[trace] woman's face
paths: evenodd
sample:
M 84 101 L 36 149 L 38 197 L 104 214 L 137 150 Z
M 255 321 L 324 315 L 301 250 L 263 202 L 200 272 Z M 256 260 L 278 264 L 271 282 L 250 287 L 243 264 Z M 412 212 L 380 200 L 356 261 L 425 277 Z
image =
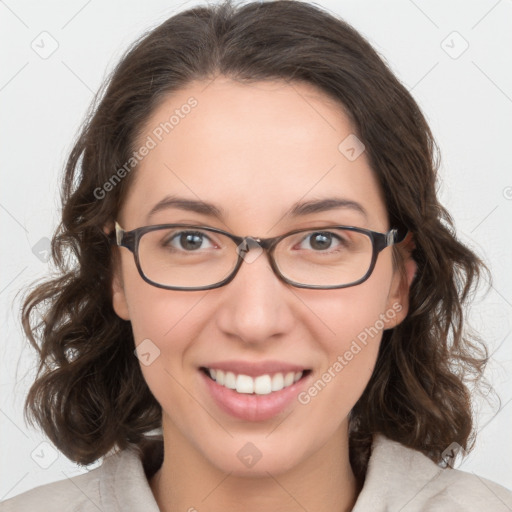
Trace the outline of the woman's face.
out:
M 375 365 L 383 329 L 391 328 L 405 316 L 407 307 L 407 286 L 401 286 L 398 271 L 393 271 L 391 247 L 381 252 L 370 279 L 359 285 L 343 289 L 322 290 L 302 289 L 285 284 L 272 272 L 265 252 L 245 261 L 233 281 L 223 287 L 205 291 L 175 291 L 154 287 L 141 279 L 129 250 L 120 247 L 121 260 L 113 285 L 113 304 L 118 316 L 131 321 L 136 345 L 140 345 L 142 372 L 151 390 L 162 407 L 165 438 L 193 459 L 233 474 L 277 474 L 322 455 L 329 456 L 347 439 L 348 414 L 363 392 Z M 209 84 L 196 82 L 170 97 L 151 115 L 137 147 L 150 147 L 140 163 L 117 221 L 126 230 L 154 224 L 179 223 L 212 226 L 241 236 L 272 237 L 296 229 L 329 225 L 348 225 L 384 232 L 390 228 L 383 198 L 364 151 L 354 137 L 352 125 L 339 106 L 311 86 L 297 83 L 268 82 L 245 85 L 221 77 Z M 234 370 L 236 384 L 252 383 L 236 373 L 257 377 L 266 374 L 279 385 L 279 373 L 308 370 L 293 386 L 267 394 L 240 393 L 214 382 L 201 368 Z M 345 206 L 325 203 L 291 214 L 292 207 L 328 199 L 349 201 Z M 195 203 L 173 203 L 150 214 L 156 204 L 169 197 Z M 216 215 L 198 203 L 209 203 L 217 209 Z

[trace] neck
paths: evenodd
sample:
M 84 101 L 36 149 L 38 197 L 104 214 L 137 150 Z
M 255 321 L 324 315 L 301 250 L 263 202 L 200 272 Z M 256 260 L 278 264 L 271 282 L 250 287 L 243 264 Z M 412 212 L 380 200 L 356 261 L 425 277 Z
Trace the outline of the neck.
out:
M 207 509 L 211 512 L 226 512 L 242 510 L 249 512 L 265 510 L 278 510 L 282 512 L 302 512 L 307 509 L 317 512 L 339 512 L 352 510 L 360 490 L 349 461 L 348 438 L 348 431 L 345 425 L 338 431 L 316 452 L 302 460 L 300 464 L 280 471 L 270 472 L 258 476 L 236 475 L 232 472 L 224 472 L 202 456 L 176 429 L 164 427 L 164 457 L 162 466 L 151 478 L 149 483 L 161 512 L 174 512 L 180 510 L 191 511 Z

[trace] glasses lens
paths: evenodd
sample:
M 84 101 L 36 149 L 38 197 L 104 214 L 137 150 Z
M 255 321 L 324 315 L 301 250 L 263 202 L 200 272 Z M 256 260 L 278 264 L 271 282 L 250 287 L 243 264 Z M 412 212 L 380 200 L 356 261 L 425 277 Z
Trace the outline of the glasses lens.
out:
M 233 270 L 236 265 L 238 257 L 232 240 L 224 235 L 211 231 L 194 228 L 185 228 L 181 227 L 160 229 L 147 232 L 142 235 L 139 242 L 139 262 L 144 275 L 150 280 L 161 285 L 189 288 L 208 286 L 219 282 L 226 278 Z
M 302 231 L 288 236 L 281 240 L 275 249 L 274 256 L 276 264 L 283 276 L 290 280 L 300 284 L 318 286 L 339 286 L 346 285 L 356 282 L 366 275 L 371 265 L 373 250 L 372 240 L 368 235 L 355 231 L 344 229 L 330 229 Z

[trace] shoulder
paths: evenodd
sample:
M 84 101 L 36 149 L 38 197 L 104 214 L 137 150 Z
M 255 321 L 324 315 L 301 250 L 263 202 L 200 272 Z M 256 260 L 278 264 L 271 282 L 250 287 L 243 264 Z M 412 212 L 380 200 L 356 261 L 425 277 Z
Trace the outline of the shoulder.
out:
M 483 510 L 490 512 L 510 512 L 512 508 L 512 491 L 496 483 L 474 474 L 448 467 L 443 469 L 422 453 L 377 434 L 374 439 L 365 483 L 352 512 L 362 512 L 366 510 L 400 510 L 404 512 L 439 512 L 443 511 L 458 512 L 479 512 Z
M 100 492 L 99 485 L 105 469 L 101 466 L 86 473 L 62 480 L 39 486 L 0 503 L 0 512 L 17 512 L 32 511 L 36 512 L 71 511 L 80 511 L 99 510 L 96 505 L 99 500 Z
M 98 512 L 98 510 L 105 512 L 124 510 L 157 512 L 158 510 L 146 477 L 140 455 L 135 448 L 131 447 L 106 456 L 101 465 L 83 474 L 37 487 L 0 503 L 0 512 Z

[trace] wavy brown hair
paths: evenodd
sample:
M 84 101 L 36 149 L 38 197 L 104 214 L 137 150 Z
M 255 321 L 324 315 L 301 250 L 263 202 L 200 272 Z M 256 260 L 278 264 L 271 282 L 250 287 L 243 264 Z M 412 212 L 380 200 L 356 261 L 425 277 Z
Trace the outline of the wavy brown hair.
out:
M 113 449 L 124 449 L 130 442 L 143 446 L 146 433 L 161 426 L 161 408 L 145 383 L 134 348 L 131 324 L 115 315 L 111 298 L 112 250 L 102 228 L 113 223 L 136 172 L 136 168 L 100 199 L 98 191 L 132 156 L 139 135 L 152 112 L 171 93 L 185 87 L 194 80 L 211 80 L 219 74 L 242 82 L 273 80 L 310 83 L 345 107 L 383 191 L 391 225 L 405 227 L 413 234 L 417 274 L 411 286 L 409 312 L 403 323 L 384 333 L 373 375 L 350 415 L 350 457 L 355 475 L 363 482 L 373 434 L 379 432 L 440 462 L 444 451 L 454 440 L 469 452 L 475 443 L 469 383 L 481 383 L 488 354 L 485 344 L 465 330 L 465 303 L 470 298 L 484 266 L 477 256 L 457 240 L 451 218 L 436 198 L 437 148 L 424 116 L 406 88 L 401 84 L 369 43 L 346 22 L 309 3 L 285 0 L 235 5 L 229 1 L 213 6 L 197 7 L 175 15 L 139 39 L 124 55 L 95 100 L 67 161 L 62 188 L 63 218 L 52 240 L 52 256 L 56 269 L 55 276 L 33 289 L 26 297 L 22 313 L 24 331 L 39 354 L 39 371 L 26 399 L 25 416 L 32 424 L 37 423 L 51 440 L 68 458 L 87 466 Z

